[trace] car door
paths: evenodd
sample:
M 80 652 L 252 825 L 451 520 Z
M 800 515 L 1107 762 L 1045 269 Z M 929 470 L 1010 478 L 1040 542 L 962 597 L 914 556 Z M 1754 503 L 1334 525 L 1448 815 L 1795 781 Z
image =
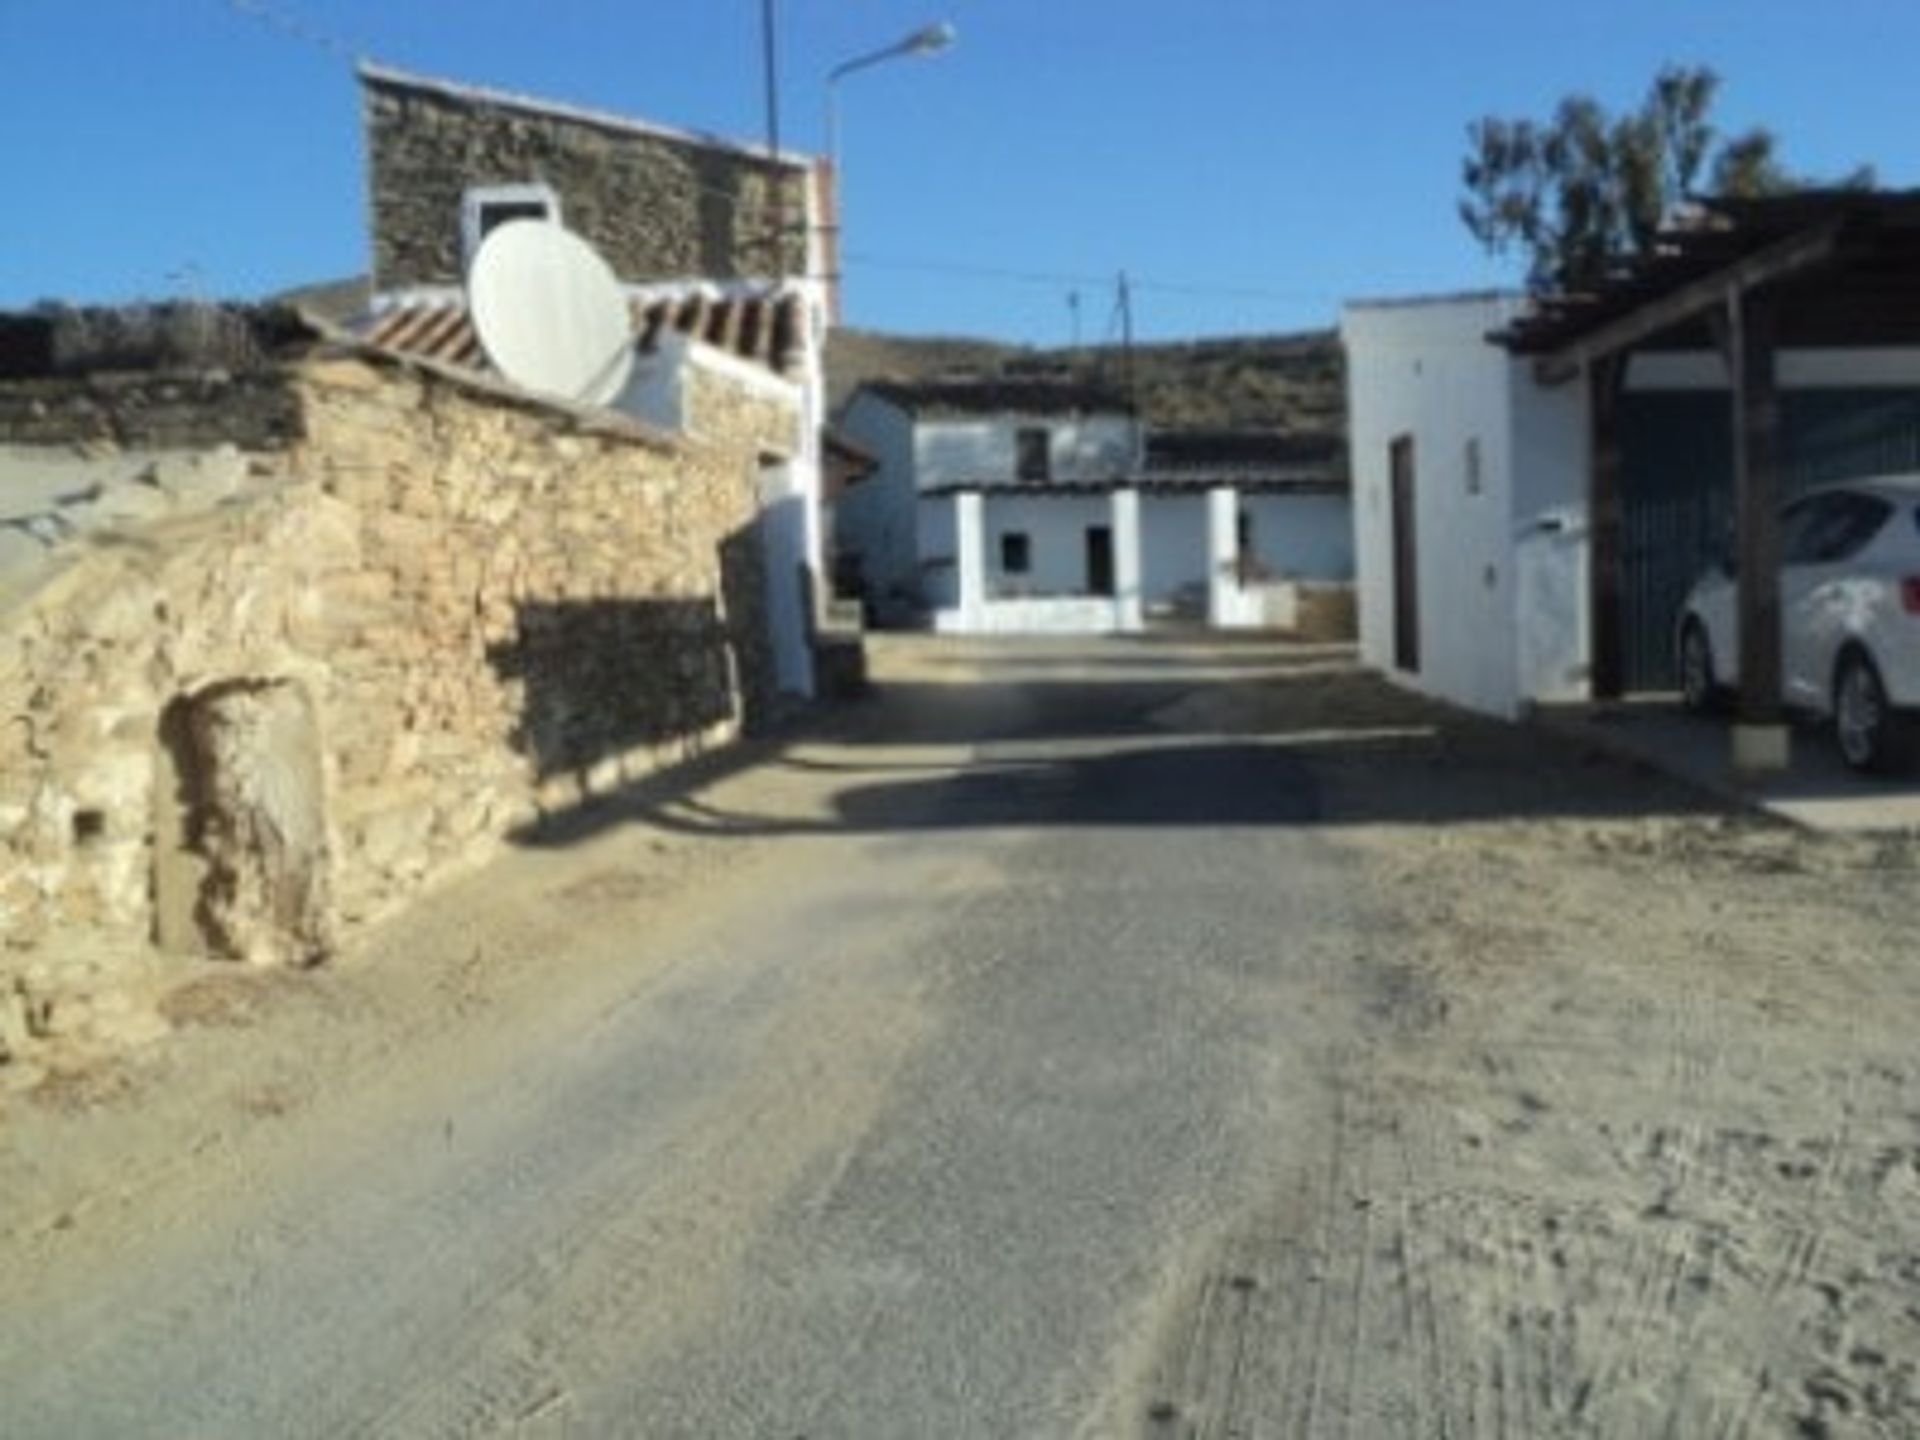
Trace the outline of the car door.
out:
M 1861 492 L 1835 491 L 1819 496 L 1819 516 L 1796 536 L 1795 552 L 1782 570 L 1782 618 L 1785 698 L 1792 704 L 1820 712 L 1830 708 L 1832 679 L 1839 650 L 1849 634 L 1861 578 L 1858 567 L 1860 554 L 1884 524 L 1892 508 L 1884 499 Z
M 1707 627 L 1716 683 L 1737 688 L 1739 678 L 1738 537 L 1730 537 L 1723 557 L 1716 565 L 1716 573 L 1698 585 L 1690 603 Z M 1818 523 L 1822 496 L 1800 498 L 1781 509 L 1778 524 L 1782 557 L 1781 590 L 1783 607 L 1788 593 L 1789 557 L 1799 552 L 1809 527 Z
M 1816 582 L 1817 559 L 1840 520 L 1840 495 L 1828 492 L 1805 498 L 1784 512 L 1781 534 L 1780 601 L 1783 701 L 1801 706 L 1810 703 L 1806 677 L 1811 666 L 1805 630 L 1808 589 Z M 1786 523 L 1786 514 L 1795 516 L 1793 523 Z

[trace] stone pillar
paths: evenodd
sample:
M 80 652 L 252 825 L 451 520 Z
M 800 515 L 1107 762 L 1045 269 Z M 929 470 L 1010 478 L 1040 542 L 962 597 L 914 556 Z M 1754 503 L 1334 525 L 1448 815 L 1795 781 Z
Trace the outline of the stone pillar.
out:
M 957 593 L 956 598 L 960 630 L 970 631 L 982 628 L 986 599 L 986 582 L 984 522 L 984 496 L 976 491 L 961 491 L 954 495 Z
M 1111 496 L 1110 526 L 1113 549 L 1115 628 L 1122 632 L 1139 632 L 1144 626 L 1141 581 L 1141 504 L 1139 490 L 1130 486 L 1116 487 Z
M 1207 539 L 1208 623 L 1215 628 L 1237 628 L 1246 624 L 1238 561 L 1238 492 L 1231 487 L 1216 487 L 1207 491 Z

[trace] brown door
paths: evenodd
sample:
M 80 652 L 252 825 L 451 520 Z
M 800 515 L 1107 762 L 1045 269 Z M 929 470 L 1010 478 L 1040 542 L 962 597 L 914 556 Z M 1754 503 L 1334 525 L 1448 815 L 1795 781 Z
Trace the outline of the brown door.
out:
M 1412 436 L 1401 436 L 1390 443 L 1393 579 L 1394 663 L 1397 669 L 1416 673 L 1420 667 L 1420 641 L 1414 456 Z
M 1114 592 L 1112 540 L 1110 526 L 1094 526 L 1086 528 L 1086 564 L 1088 593 L 1097 596 L 1111 596 Z

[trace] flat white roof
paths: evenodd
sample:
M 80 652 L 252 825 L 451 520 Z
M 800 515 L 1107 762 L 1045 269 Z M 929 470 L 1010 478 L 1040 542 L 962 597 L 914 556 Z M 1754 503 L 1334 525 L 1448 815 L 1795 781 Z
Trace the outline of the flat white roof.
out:
M 355 69 L 361 79 L 428 92 L 455 100 L 493 105 L 588 124 L 608 130 L 721 150 L 741 156 L 806 169 L 814 165 L 814 156 L 782 149 L 776 152 L 705 132 L 670 127 L 611 112 L 412 73 L 369 61 L 360 61 Z
M 1504 302 L 1521 302 L 1527 298 L 1524 292 L 1510 289 L 1485 289 L 1481 290 L 1423 294 L 1400 297 L 1361 297 L 1343 302 L 1343 310 L 1392 310 L 1425 307 L 1450 307 L 1470 305 L 1488 305 Z

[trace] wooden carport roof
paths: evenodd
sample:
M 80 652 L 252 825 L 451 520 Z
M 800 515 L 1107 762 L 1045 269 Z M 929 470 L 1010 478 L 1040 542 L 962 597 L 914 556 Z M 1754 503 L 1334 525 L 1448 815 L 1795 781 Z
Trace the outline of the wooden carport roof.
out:
M 1537 297 L 1533 310 L 1493 338 L 1514 353 L 1538 357 L 1542 380 L 1552 383 L 1572 378 L 1586 362 L 1627 349 L 1712 348 L 1717 341 L 1708 319 L 1731 292 L 1770 291 L 1777 344 L 1796 347 L 1904 345 L 1920 339 L 1920 191 L 1818 190 L 1764 198 L 1716 198 L 1697 202 L 1690 222 L 1663 230 L 1651 255 L 1624 263 L 1599 286 L 1588 292 Z
M 1541 384 L 1585 381 L 1589 404 L 1591 689 L 1596 697 L 1618 695 L 1622 687 L 1622 512 L 1619 398 L 1631 352 L 1637 349 L 1712 348 L 1725 359 L 1730 383 L 1739 571 L 1737 578 L 1739 706 L 1734 742 L 1735 766 L 1774 769 L 1786 761 L 1787 739 L 1781 715 L 1780 535 L 1777 520 L 1780 446 L 1776 362 L 1781 347 L 1877 347 L 1920 344 L 1920 191 L 1821 190 L 1766 198 L 1703 200 L 1686 223 L 1663 231 L 1650 254 L 1623 264 L 1589 293 L 1540 297 L 1533 310 L 1490 338 L 1516 355 L 1531 356 Z

